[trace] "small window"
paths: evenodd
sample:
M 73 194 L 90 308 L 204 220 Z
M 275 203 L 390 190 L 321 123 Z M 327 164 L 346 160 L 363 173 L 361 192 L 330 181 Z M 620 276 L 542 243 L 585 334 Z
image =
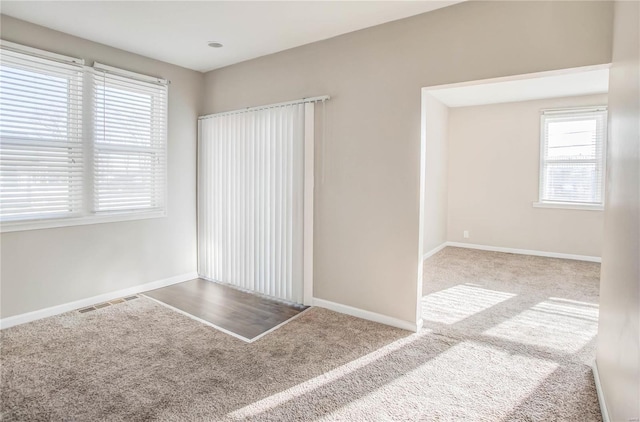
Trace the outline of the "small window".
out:
M 541 123 L 541 153 L 539 189 L 539 202 L 533 205 L 544 207 L 602 209 L 604 202 L 604 189 L 607 122 L 607 112 L 606 107 L 584 109 L 550 110 L 542 112 Z

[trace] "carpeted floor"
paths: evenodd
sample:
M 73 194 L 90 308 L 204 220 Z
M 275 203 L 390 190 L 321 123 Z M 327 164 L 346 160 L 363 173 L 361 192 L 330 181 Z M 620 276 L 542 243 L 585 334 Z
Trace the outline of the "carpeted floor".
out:
M 63 420 L 68 421 L 122 421 L 309 420 L 546 421 L 599 421 L 600 417 L 591 370 L 597 315 L 599 265 L 577 262 L 448 248 L 425 262 L 424 331 L 415 334 L 316 308 L 250 345 L 192 320 L 143 297 L 84 314 L 73 312 L 1 331 L 1 413 L 3 421 Z
M 466 374 L 457 373 L 453 381 L 463 388 L 472 377 L 485 375 L 488 383 L 493 383 L 496 393 L 502 396 L 505 415 L 494 412 L 479 412 L 475 420 L 562 421 L 602 421 L 591 368 L 594 360 L 598 318 L 600 264 L 585 262 L 447 247 L 424 263 L 423 312 L 424 327 L 434 333 L 457 339 L 464 345 L 471 343 L 483 346 L 487 355 L 470 358 L 469 363 L 475 361 L 473 370 Z M 499 356 L 510 356 L 506 370 L 511 372 L 511 379 L 506 381 L 495 378 Z

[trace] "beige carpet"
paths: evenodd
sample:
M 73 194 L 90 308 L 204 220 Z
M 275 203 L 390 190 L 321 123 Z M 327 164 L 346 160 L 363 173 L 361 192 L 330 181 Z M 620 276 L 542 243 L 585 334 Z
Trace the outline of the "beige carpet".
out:
M 199 323 L 142 297 L 84 314 L 70 313 L 1 331 L 1 411 L 3 421 L 126 421 L 303 420 L 381 421 L 390 420 L 461 421 L 598 421 L 600 417 L 590 368 L 597 315 L 597 283 L 599 265 L 447 248 L 426 263 L 425 330 L 415 334 L 316 308 L 250 345 Z
M 602 421 L 591 368 L 595 355 L 598 313 L 600 264 L 586 262 L 500 253 L 448 247 L 424 262 L 423 315 L 425 328 L 448 337 L 459 339 L 463 347 L 471 343 L 486 348 L 486 356 L 473 358 L 464 365 L 485 363 L 485 368 L 477 368 L 465 375 L 458 373 L 454 382 L 463 386 L 473 378 L 484 373 L 498 394 L 502 395 L 504 407 L 513 407 L 503 415 L 484 413 L 482 420 L 563 421 Z M 506 369 L 512 376 L 506 380 L 494 376 L 499 373 L 498 362 L 499 356 L 510 356 Z

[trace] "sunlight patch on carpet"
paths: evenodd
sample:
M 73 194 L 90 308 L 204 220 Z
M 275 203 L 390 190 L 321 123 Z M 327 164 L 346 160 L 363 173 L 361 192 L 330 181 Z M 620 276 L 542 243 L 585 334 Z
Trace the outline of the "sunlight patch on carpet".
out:
M 331 413 L 330 420 L 364 420 L 369 415 L 376 415 L 377 420 L 424 420 L 425 415 L 429 415 L 429 420 L 500 420 L 505 415 L 510 413 L 525 399 L 537 389 L 540 385 L 558 366 L 557 362 L 515 354 L 501 348 L 472 341 L 465 341 L 452 347 L 410 372 Z
M 319 376 L 253 403 L 226 415 L 226 417 L 232 420 L 244 420 L 248 418 L 255 417 L 278 407 L 292 400 L 295 400 L 306 394 L 308 394 L 319 388 L 326 386 L 344 377 L 409 345 L 419 339 L 420 336 L 429 333 L 431 330 L 423 330 L 420 335 L 414 334 L 398 340 L 357 359 L 327 372 Z
M 575 353 L 589 343 L 597 335 L 598 319 L 598 308 L 596 304 L 556 298 L 550 298 L 498 325 L 485 331 L 484 334 L 525 344 L 550 348 L 565 353 Z
M 471 284 L 463 284 L 429 294 L 422 299 L 422 318 L 426 321 L 437 322 L 447 324 L 454 324 L 492 307 L 502 302 L 515 296 L 515 294 L 482 288 Z

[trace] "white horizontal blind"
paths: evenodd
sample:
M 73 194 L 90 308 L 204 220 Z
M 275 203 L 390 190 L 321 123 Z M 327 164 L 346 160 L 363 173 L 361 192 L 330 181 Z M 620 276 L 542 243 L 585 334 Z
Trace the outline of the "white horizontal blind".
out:
M 162 211 L 165 207 L 166 187 L 167 101 L 167 84 L 150 82 L 115 73 L 105 68 L 95 67 L 93 79 L 94 103 L 93 184 L 93 210 L 98 213 Z
M 4 222 L 75 216 L 82 208 L 82 173 L 83 169 L 82 114 L 83 67 L 81 60 L 51 59 L 10 49 L 3 44 L 0 54 L 0 221 Z
M 607 115 L 606 109 L 603 107 L 595 109 L 581 109 L 557 111 L 547 111 L 542 114 L 540 201 L 550 203 L 570 203 L 594 205 L 601 205 L 603 201 L 605 166 L 606 125 Z
M 198 267 L 201 276 L 293 302 L 303 303 L 303 261 L 304 119 L 305 107 L 303 102 L 264 109 L 212 116 L 199 121 L 198 184 Z

